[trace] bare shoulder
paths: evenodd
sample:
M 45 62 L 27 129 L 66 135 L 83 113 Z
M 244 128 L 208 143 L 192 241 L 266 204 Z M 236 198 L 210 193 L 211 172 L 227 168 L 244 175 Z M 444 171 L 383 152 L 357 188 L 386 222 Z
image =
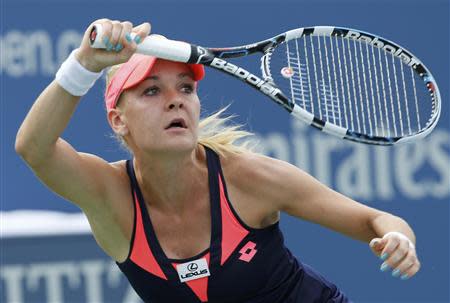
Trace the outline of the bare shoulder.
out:
M 226 157 L 222 160 L 224 170 L 228 172 L 229 181 L 239 184 L 246 188 L 264 190 L 268 187 L 276 187 L 278 191 L 287 185 L 291 179 L 301 178 L 305 173 L 290 163 L 263 155 L 249 152 L 249 153 L 234 154 Z
M 111 167 L 114 172 L 120 176 L 125 176 L 127 175 L 126 170 L 126 164 L 127 160 L 118 160 L 120 161 L 110 162 L 108 163 Z
M 282 208 L 281 202 L 292 198 L 292 180 L 296 180 L 303 175 L 299 169 L 289 163 L 259 154 L 247 152 L 249 153 L 231 154 L 221 158 L 222 167 L 227 184 L 228 192 L 233 204 L 236 208 L 241 209 L 241 215 L 251 218 L 245 222 L 254 220 L 262 222 L 278 219 L 279 213 Z

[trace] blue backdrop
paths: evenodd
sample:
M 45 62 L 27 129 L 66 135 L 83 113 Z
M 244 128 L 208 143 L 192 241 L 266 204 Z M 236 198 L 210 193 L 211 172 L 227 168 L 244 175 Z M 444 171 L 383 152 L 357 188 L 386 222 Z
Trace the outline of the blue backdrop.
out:
M 19 209 L 54 210 L 75 213 L 79 210 L 52 193 L 39 182 L 14 152 L 15 133 L 36 97 L 52 79 L 60 63 L 79 42 L 86 26 L 96 19 L 104 17 L 141 23 L 150 20 L 154 33 L 207 46 L 233 46 L 264 39 L 292 28 L 316 25 L 334 25 L 355 28 L 375 33 L 397 42 L 410 50 L 427 65 L 438 81 L 443 101 L 443 111 L 440 122 L 434 132 L 424 140 L 410 145 L 388 148 L 360 145 L 335 139 L 289 119 L 286 113 L 255 91 L 214 71 L 209 71 L 199 90 L 204 113 L 210 113 L 231 102 L 229 113 L 237 114 L 236 122 L 244 123 L 259 136 L 264 153 L 286 160 L 300 167 L 331 187 L 363 203 L 398 215 L 406 219 L 416 232 L 418 254 L 422 263 L 422 271 L 410 281 L 401 281 L 379 271 L 380 262 L 371 253 L 366 244 L 354 241 L 318 226 L 286 216 L 281 219 L 288 246 L 300 259 L 316 268 L 337 284 L 357 302 L 450 302 L 449 288 L 450 196 L 449 55 L 449 0 L 296 0 L 225 1 L 177 0 L 128 1 L 74 0 L 1 0 L 1 211 L 11 211 Z M 112 271 L 111 263 L 96 246 L 90 235 L 66 237 L 7 238 L 2 234 L 1 302 L 43 302 L 55 295 L 51 286 L 63 289 L 56 297 L 67 302 L 98 301 L 132 302 L 132 296 L 125 290 L 125 282 Z M 103 86 L 99 82 L 83 100 L 63 136 L 78 150 L 97 154 L 111 162 L 127 156 L 110 136 L 102 100 Z M 87 285 L 96 282 L 105 294 L 103 298 Z M 256 57 L 254 61 L 243 65 L 251 69 L 260 68 Z M 74 267 L 71 274 L 63 275 L 61 270 Z

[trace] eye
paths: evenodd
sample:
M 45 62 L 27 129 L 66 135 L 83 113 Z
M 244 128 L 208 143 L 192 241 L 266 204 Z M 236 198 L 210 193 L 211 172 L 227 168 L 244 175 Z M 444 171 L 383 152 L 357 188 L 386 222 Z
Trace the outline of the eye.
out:
M 160 91 L 160 88 L 156 86 L 152 86 L 144 90 L 143 95 L 149 96 L 153 96 L 157 95 Z
M 193 93 L 195 89 L 194 88 L 194 84 L 188 83 L 184 84 L 183 83 L 181 90 L 184 93 L 189 94 Z

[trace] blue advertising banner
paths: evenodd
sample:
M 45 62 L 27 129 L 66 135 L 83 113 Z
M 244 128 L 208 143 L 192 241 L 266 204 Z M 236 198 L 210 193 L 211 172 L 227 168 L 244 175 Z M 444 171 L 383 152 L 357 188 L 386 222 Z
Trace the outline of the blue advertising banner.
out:
M 378 34 L 403 46 L 415 54 L 431 70 L 439 85 L 443 106 L 440 121 L 431 135 L 415 143 L 392 147 L 380 147 L 356 144 L 329 136 L 290 118 L 285 111 L 260 94 L 238 81 L 210 69 L 198 88 L 204 116 L 230 104 L 226 114 L 236 114 L 235 120 L 257 135 L 262 153 L 290 162 L 306 171 L 328 186 L 362 203 L 404 218 L 415 231 L 417 238 L 417 252 L 423 266 L 418 275 L 405 282 L 379 271 L 380 262 L 371 252 L 366 243 L 358 242 L 316 225 L 283 215 L 281 222 L 287 245 L 300 260 L 312 266 L 336 284 L 356 302 L 398 302 L 437 303 L 450 302 L 450 111 L 448 102 L 450 77 L 449 50 L 449 0 L 338 0 L 274 0 L 250 1 L 155 0 L 149 1 L 87 0 L 1 0 L 1 42 L 0 47 L 1 105 L 1 173 L 0 208 L 2 216 L 1 261 L 1 302 L 140 302 L 124 278 L 109 258 L 98 248 L 85 222 L 81 231 L 46 235 L 45 229 L 37 235 L 33 233 L 46 220 L 37 213 L 41 211 L 56 211 L 77 216 L 80 210 L 51 192 L 34 175 L 14 150 L 15 134 L 35 99 L 52 79 L 60 64 L 79 43 L 86 27 L 94 20 L 105 17 L 120 20 L 129 20 L 136 24 L 147 21 L 152 22 L 152 31 L 170 38 L 207 46 L 235 46 L 265 39 L 293 28 L 320 25 L 333 25 L 354 28 Z M 103 103 L 104 83 L 100 80 L 84 98 L 63 135 L 77 150 L 95 154 L 110 162 L 130 157 L 113 138 L 107 122 Z M 239 61 L 246 69 L 259 71 L 259 60 L 256 56 L 252 62 Z M 36 216 L 25 216 L 17 221 L 17 211 L 36 210 Z M 9 233 L 16 227 L 5 226 L 6 222 L 23 227 L 21 234 Z M 69 220 L 58 223 L 62 230 L 71 231 Z

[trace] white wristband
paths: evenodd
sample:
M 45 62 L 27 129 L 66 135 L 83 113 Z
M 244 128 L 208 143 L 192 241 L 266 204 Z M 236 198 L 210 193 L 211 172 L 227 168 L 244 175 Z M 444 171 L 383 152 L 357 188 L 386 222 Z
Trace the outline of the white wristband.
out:
M 75 96 L 81 96 L 85 95 L 90 88 L 94 85 L 97 80 L 102 74 L 102 72 L 97 73 L 88 70 L 79 63 L 75 56 L 76 48 L 63 63 L 57 72 L 55 78 L 59 85 L 72 95 Z

